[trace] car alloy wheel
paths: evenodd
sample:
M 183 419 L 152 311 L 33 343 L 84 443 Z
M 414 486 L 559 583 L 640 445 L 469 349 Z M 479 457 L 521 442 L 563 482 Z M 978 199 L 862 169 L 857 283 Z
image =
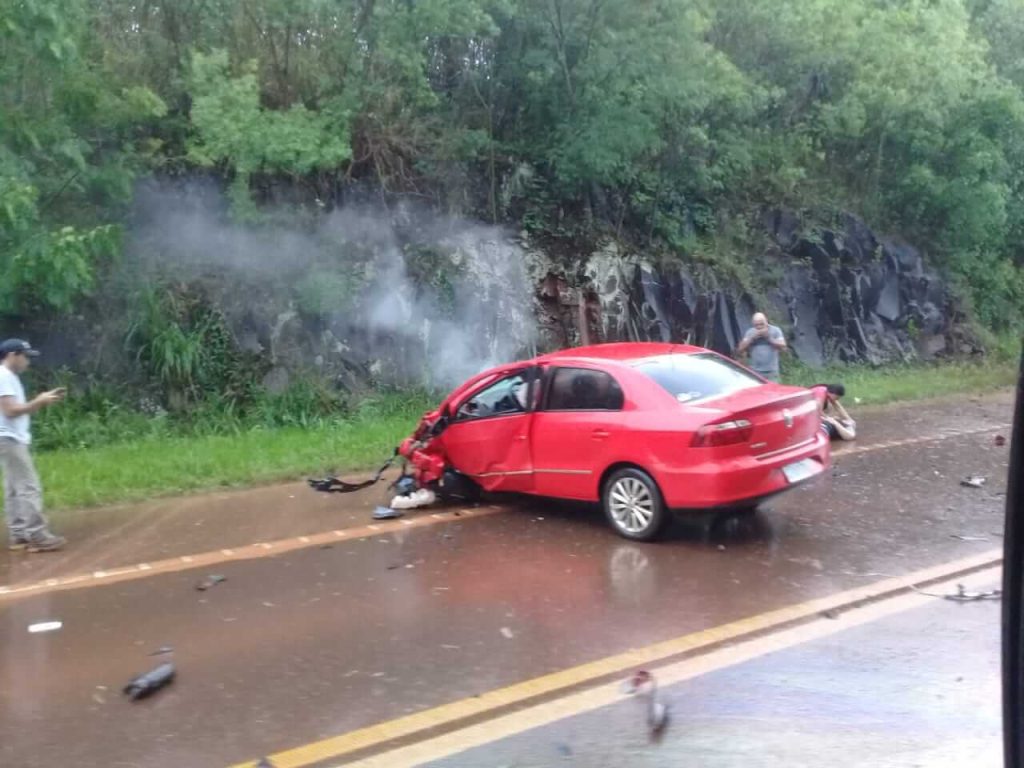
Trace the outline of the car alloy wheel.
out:
M 628 538 L 639 540 L 648 540 L 653 538 L 659 533 L 665 522 L 666 515 L 661 495 L 653 479 L 642 470 L 627 468 L 615 472 L 606 482 L 602 496 L 603 505 L 608 519 L 618 532 Z

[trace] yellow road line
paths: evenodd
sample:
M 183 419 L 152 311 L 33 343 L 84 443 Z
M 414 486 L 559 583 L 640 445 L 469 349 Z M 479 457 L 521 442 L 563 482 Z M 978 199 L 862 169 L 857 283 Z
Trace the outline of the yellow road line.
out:
M 279 768 L 301 768 L 384 745 L 392 741 L 413 736 L 443 726 L 452 727 L 469 718 L 477 717 L 611 676 L 624 674 L 629 670 L 662 662 L 681 655 L 710 650 L 724 643 L 739 641 L 813 619 L 823 612 L 847 609 L 906 592 L 914 585 L 928 584 L 999 564 L 1003 550 L 993 549 L 984 553 L 776 610 L 625 652 L 410 715 L 288 750 L 270 756 L 272 763 Z M 232 768 L 255 768 L 256 762 L 249 761 Z
M 624 697 L 619 683 L 609 683 L 543 703 L 411 745 L 346 764 L 344 768 L 409 768 L 438 760 L 574 716 L 622 701 Z M 672 685 L 764 656 L 929 604 L 934 598 L 911 593 L 867 605 L 844 614 L 840 620 L 820 619 L 769 635 L 759 637 L 659 668 L 656 676 L 661 687 Z M 988 586 L 998 576 L 999 568 L 992 568 L 975 574 L 963 582 L 972 589 Z
M 395 521 L 385 521 L 344 530 L 337 530 L 285 539 L 174 557 L 158 561 L 113 568 L 88 574 L 78 574 L 15 585 L 0 585 L 0 602 L 21 597 L 132 580 L 191 569 L 206 568 L 233 561 L 252 560 L 331 543 L 340 538 L 356 540 L 400 530 L 450 522 L 457 517 L 484 517 L 502 512 L 504 508 L 492 506 L 488 508 L 465 509 L 425 514 Z M 837 459 L 858 454 L 989 432 L 1009 428 L 1010 424 L 997 424 L 943 432 L 935 435 L 922 436 L 896 441 L 857 446 L 841 446 L 834 451 L 833 457 Z
M 187 570 L 214 566 L 226 562 L 258 559 L 325 544 L 332 544 L 339 539 L 357 540 L 389 533 L 445 523 L 460 519 L 486 517 L 506 510 L 502 507 L 491 506 L 486 508 L 450 510 L 441 514 L 427 515 L 342 530 L 336 530 L 269 542 L 260 542 L 228 549 L 223 549 L 127 566 L 21 584 L 0 586 L 0 601 L 58 591 L 114 583 Z

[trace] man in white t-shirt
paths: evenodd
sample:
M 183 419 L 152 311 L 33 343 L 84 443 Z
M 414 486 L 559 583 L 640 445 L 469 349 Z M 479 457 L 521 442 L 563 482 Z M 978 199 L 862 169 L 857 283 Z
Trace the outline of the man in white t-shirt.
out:
M 10 549 L 34 552 L 46 552 L 61 549 L 66 543 L 65 539 L 50 532 L 43 510 L 41 485 L 30 454 L 31 434 L 30 428 L 31 414 L 64 399 L 65 392 L 62 388 L 43 393 L 27 402 L 19 375 L 29 368 L 31 359 L 39 354 L 28 342 L 18 339 L 9 339 L 0 343 L 0 464 L 4 477 L 4 504 Z

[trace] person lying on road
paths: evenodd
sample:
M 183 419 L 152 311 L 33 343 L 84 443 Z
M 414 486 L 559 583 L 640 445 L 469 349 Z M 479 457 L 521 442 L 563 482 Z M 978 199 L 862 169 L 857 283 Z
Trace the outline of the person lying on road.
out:
M 856 422 L 848 413 L 840 401 L 845 394 L 845 388 L 842 383 L 836 384 L 818 385 L 812 388 L 819 403 L 819 409 L 821 417 L 821 427 L 829 436 L 830 440 L 838 440 L 847 441 L 856 439 Z

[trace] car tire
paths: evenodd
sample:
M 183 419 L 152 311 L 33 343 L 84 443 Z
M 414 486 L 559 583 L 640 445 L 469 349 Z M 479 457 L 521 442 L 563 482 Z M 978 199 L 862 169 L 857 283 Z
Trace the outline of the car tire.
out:
M 658 486 L 650 475 L 638 468 L 624 468 L 616 471 L 608 477 L 602 489 L 601 501 L 607 519 L 616 532 L 628 539 L 638 541 L 651 541 L 662 533 L 669 519 L 669 514 Z

